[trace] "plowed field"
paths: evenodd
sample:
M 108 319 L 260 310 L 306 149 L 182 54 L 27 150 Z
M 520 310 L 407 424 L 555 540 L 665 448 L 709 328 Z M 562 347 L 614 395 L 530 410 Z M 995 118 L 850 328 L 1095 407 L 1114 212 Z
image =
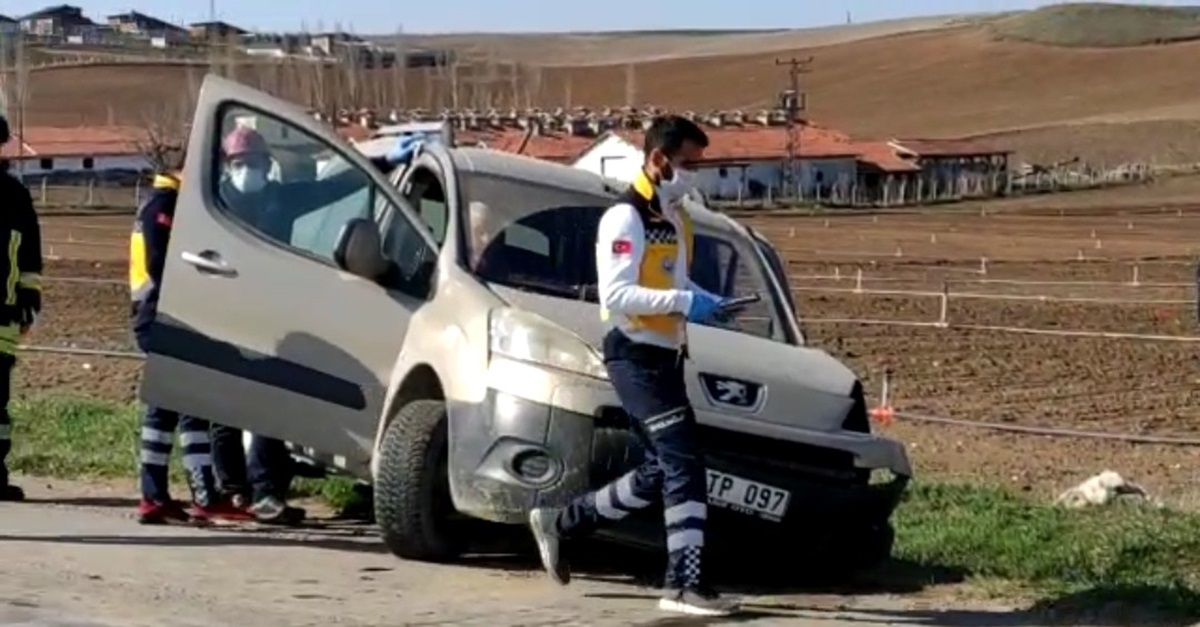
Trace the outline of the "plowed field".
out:
M 1200 230 L 1200 212 L 1160 210 L 1139 213 L 1096 210 L 1085 216 L 956 213 L 838 217 L 760 217 L 747 220 L 770 237 L 784 253 L 810 342 L 848 360 L 865 379 L 877 402 L 884 371 L 891 371 L 892 402 L 898 410 L 998 424 L 1084 430 L 1105 434 L 1200 437 L 1200 343 L 1170 339 L 1197 334 L 1192 240 Z M 1010 482 L 1048 496 L 1096 472 L 1111 468 L 1136 479 L 1170 502 L 1196 505 L 1200 448 L 1007 433 L 902 420 L 881 428 L 907 442 L 921 474 Z M 49 263 L 46 312 L 30 343 L 44 346 L 129 351 L 126 290 L 123 284 L 127 217 L 81 218 L 46 217 L 44 227 L 47 253 L 60 258 Z M 59 390 L 130 402 L 135 396 L 139 362 L 120 358 L 28 353 L 19 377 L 24 390 Z M 913 326 L 830 321 L 847 319 L 914 322 Z M 944 328 L 931 325 L 942 319 L 942 293 L 947 293 Z M 1076 335 L 1072 332 L 1110 332 L 1117 336 Z M 1133 339 L 1119 334 L 1156 335 Z

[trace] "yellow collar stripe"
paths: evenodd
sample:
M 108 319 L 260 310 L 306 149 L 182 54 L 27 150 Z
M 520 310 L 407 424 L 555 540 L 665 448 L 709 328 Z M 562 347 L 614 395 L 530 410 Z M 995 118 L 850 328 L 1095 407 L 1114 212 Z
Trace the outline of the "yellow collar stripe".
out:
M 159 174 L 154 177 L 152 184 L 153 187 L 157 189 L 164 189 L 179 190 L 180 182 L 178 178 L 169 175 Z
M 636 192 L 644 198 L 651 201 L 655 195 L 655 187 L 643 169 L 639 171 L 633 182 L 633 187 Z

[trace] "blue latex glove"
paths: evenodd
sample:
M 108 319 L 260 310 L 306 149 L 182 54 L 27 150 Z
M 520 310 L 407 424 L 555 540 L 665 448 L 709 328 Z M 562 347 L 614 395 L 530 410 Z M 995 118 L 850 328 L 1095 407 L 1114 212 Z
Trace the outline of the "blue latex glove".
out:
M 694 291 L 692 294 L 692 300 L 691 305 L 687 313 L 688 322 L 699 323 L 709 321 L 718 310 L 721 304 L 721 300 L 712 296 L 699 292 Z
M 387 154 L 385 158 L 390 165 L 398 165 L 406 163 L 411 160 L 417 148 L 421 145 L 423 138 L 411 135 L 407 135 L 399 138 L 396 144 Z

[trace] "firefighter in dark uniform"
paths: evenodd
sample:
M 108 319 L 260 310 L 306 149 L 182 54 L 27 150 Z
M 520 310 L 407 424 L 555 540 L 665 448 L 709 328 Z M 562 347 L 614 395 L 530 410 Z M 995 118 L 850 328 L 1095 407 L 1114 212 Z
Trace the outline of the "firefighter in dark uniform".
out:
M 140 437 L 141 485 L 142 495 L 136 516 L 141 524 L 162 524 L 206 521 L 216 519 L 245 520 L 249 515 L 217 498 L 213 474 L 209 424 L 206 420 L 159 407 L 148 406 L 143 418 Z M 149 196 L 138 209 L 130 241 L 129 278 L 132 304 L 131 311 L 133 333 L 139 349 L 145 352 L 149 350 L 178 196 L 181 182 L 177 170 L 184 162 L 180 154 L 175 171 L 156 175 Z M 185 509 L 170 498 L 168 482 L 168 466 L 176 428 L 179 432 L 183 463 L 192 495 L 193 507 Z
M 4 299 L 0 312 L 0 364 L 2 381 L 0 385 L 0 501 L 19 501 L 24 499 L 24 492 L 18 487 L 10 484 L 7 459 L 11 449 L 11 422 L 8 409 L 10 399 L 12 374 L 16 361 L 16 350 L 22 336 L 32 327 L 41 308 L 41 274 L 43 266 L 39 221 L 28 189 L 19 181 L 8 173 L 8 162 L 0 160 L 0 225 L 0 233 L 5 239 L 5 251 L 2 273 L 5 278 Z M 10 127 L 5 117 L 0 114 L 0 147 L 11 139 Z
M 691 219 L 677 203 L 694 184 L 694 164 L 702 158 L 709 139 L 700 127 L 683 117 L 671 116 L 656 119 L 645 135 L 643 169 L 619 202 L 604 213 L 598 229 L 596 251 L 598 286 L 602 315 L 612 327 L 602 341 L 606 371 L 646 453 L 643 464 L 600 490 L 581 496 L 563 508 L 536 508 L 530 512 L 530 523 L 543 563 L 551 577 L 561 585 L 570 582 L 570 572 L 559 551 L 560 539 L 579 539 L 603 525 L 612 524 L 660 500 L 664 508 L 668 564 L 660 610 L 699 616 L 726 616 L 738 610 L 739 602 L 716 594 L 709 586 L 703 558 L 707 512 L 706 476 L 694 413 L 687 396 L 683 365 L 686 354 L 686 322 L 707 322 L 719 311 L 721 299 L 695 285 L 687 275 L 693 252 Z

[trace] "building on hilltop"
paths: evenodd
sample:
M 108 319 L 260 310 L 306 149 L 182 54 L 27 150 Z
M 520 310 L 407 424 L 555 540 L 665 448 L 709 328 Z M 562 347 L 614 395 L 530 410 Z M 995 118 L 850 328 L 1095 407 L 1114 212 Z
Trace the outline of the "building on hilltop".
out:
M 9 37 L 17 34 L 21 32 L 21 25 L 18 20 L 4 15 L 0 15 L 0 36 Z
M 107 16 L 108 26 L 118 33 L 135 37 L 147 39 L 156 47 L 164 47 L 186 42 L 189 37 L 189 31 L 182 27 L 136 11 L 132 11 L 125 13 Z
M 92 20 L 86 17 L 80 7 L 66 4 L 48 7 L 26 15 L 20 18 L 21 31 L 41 38 L 64 39 L 73 35 L 82 35 L 98 26 Z
M 226 22 L 220 21 L 207 21 L 190 24 L 187 28 L 193 41 L 208 42 L 220 42 L 239 38 L 249 33 L 248 31 Z

